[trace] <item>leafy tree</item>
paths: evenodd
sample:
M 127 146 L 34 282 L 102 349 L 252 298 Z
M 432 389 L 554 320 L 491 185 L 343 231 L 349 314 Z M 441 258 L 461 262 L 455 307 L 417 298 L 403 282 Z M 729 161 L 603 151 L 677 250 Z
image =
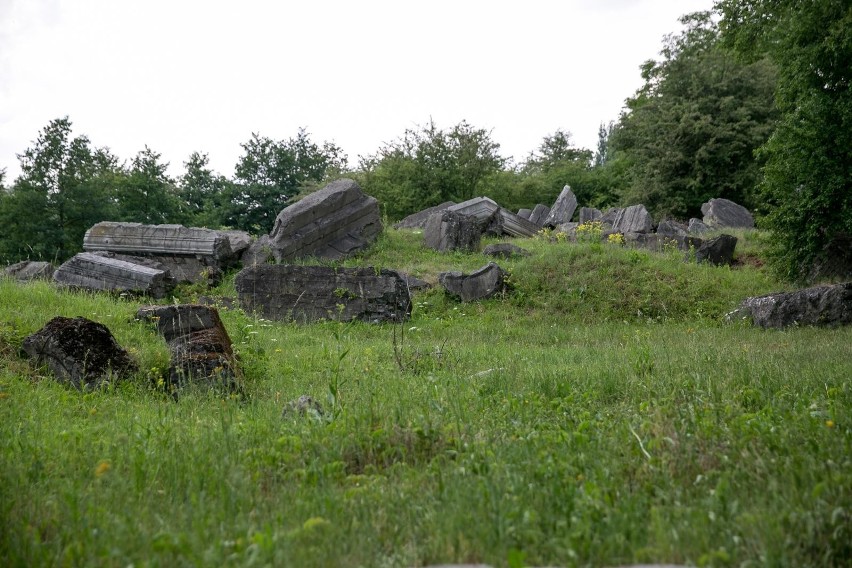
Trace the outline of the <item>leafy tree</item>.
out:
M 95 223 L 110 218 L 114 213 L 112 181 L 118 167 L 116 158 L 106 149 L 93 149 L 85 136 L 71 137 L 71 121 L 67 117 L 51 121 L 40 133 L 33 146 L 19 156 L 22 173 L 0 201 L 0 221 L 5 229 L 0 239 L 0 259 L 7 261 L 25 259 L 63 260 L 82 249 L 83 233 Z
M 785 276 L 794 280 L 808 280 L 827 276 L 852 277 L 852 114 L 852 4 L 847 0 L 718 0 L 715 8 L 723 15 L 720 24 L 725 41 L 750 61 L 768 55 L 778 67 L 780 75 L 776 97 L 782 116 L 773 134 L 760 151 L 766 161 L 761 189 L 763 198 L 774 207 L 765 222 L 773 233 L 775 267 Z
M 119 220 L 155 224 L 160 224 L 181 221 L 180 215 L 179 202 L 173 182 L 166 173 L 169 163 L 162 163 L 160 154 L 146 146 L 133 159 L 129 169 L 118 185 L 118 214 Z
M 388 216 L 398 218 L 445 201 L 462 201 L 487 193 L 488 180 L 500 171 L 506 162 L 499 154 L 499 144 L 493 141 L 489 131 L 475 128 L 464 120 L 447 130 L 439 129 L 431 119 L 427 125 L 407 130 L 401 138 L 385 145 L 374 155 L 360 158 L 361 181 L 366 191 L 381 201 Z
M 720 44 L 718 29 L 709 12 L 698 12 L 680 18 L 686 28 L 683 33 L 666 37 L 660 61 L 648 61 L 642 67 L 643 86 L 626 103 L 627 108 L 606 148 L 619 153 L 629 166 L 629 183 L 621 198 L 625 204 L 642 203 L 657 214 L 667 214 L 682 218 L 698 214 L 701 204 L 711 198 L 724 197 L 752 208 L 759 203 L 754 190 L 758 182 L 760 164 L 754 159 L 754 150 L 765 142 L 772 130 L 777 114 L 773 101 L 776 73 L 773 65 L 763 58 L 746 64 L 741 63 Z
M 331 142 L 325 142 L 320 146 L 311 141 L 309 134 L 301 128 L 295 137 L 277 142 L 253 132 L 251 139 L 241 145 L 245 152 L 239 159 L 235 169 L 235 183 L 226 188 L 222 205 L 225 225 L 257 233 L 270 231 L 279 212 L 290 203 L 295 196 L 314 188 L 331 174 L 343 171 L 346 166 L 346 157 L 342 150 Z
M 216 174 L 209 167 L 209 155 L 194 152 L 184 164 L 185 172 L 178 180 L 177 195 L 180 201 L 181 215 L 188 224 L 196 226 L 218 227 L 224 224 L 221 205 L 223 197 L 230 187 L 230 182 L 223 176 Z
M 565 185 L 569 185 L 581 204 L 592 204 L 595 200 L 595 190 L 587 183 L 592 166 L 593 154 L 589 149 L 573 147 L 570 133 L 558 129 L 554 134 L 545 136 L 538 149 L 529 156 L 522 167 L 522 172 L 531 178 L 538 179 L 537 183 L 528 180 L 526 185 L 540 188 L 534 201 L 528 202 L 528 206 L 538 203 L 552 204 Z

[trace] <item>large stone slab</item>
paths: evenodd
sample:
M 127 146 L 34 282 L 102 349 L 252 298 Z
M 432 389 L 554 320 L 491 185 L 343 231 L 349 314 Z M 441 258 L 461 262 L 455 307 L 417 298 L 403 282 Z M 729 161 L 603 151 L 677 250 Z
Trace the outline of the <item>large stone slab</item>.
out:
M 713 199 L 702 205 L 701 210 L 703 216 L 703 222 L 708 226 L 712 228 L 754 228 L 754 220 L 752 214 L 744 207 L 730 200 L 718 198 L 720 199 Z
M 61 265 L 52 276 L 56 283 L 63 286 L 100 291 L 125 292 L 149 295 L 154 298 L 164 297 L 170 292 L 173 281 L 168 271 L 97 253 L 85 252 L 76 255 Z
M 712 231 L 712 228 L 707 226 L 704 222 L 696 218 L 691 218 L 689 221 L 687 230 L 688 234 L 696 235 L 700 235 Z
M 442 252 L 457 250 L 474 252 L 479 249 L 482 234 L 480 224 L 476 218 L 449 210 L 445 210 L 431 215 L 423 230 L 424 246 Z
M 488 197 L 477 197 L 447 208 L 447 210 L 459 213 L 473 217 L 480 221 L 481 227 L 483 232 L 498 225 L 501 234 L 517 237 L 533 237 L 541 227 L 501 207 Z
M 269 236 L 269 242 L 274 258 L 279 263 L 310 256 L 325 259 L 342 259 L 354 255 L 373 243 L 383 229 L 377 200 L 365 194 L 357 183 L 350 179 L 342 179 L 331 183 L 281 211 Z
M 658 225 L 656 231 L 657 234 L 671 237 L 675 236 L 684 237 L 688 234 L 688 230 L 686 226 L 676 221 L 669 219 L 664 219 Z
M 723 234 L 712 239 L 704 241 L 701 245 L 695 252 L 697 262 L 708 262 L 716 266 L 729 265 L 733 262 L 733 257 L 738 238 L 730 235 Z
M 782 328 L 794 325 L 835 326 L 852 324 L 852 281 L 840 284 L 820 286 L 795 291 L 748 298 L 742 302 L 737 310 L 728 315 L 730 320 L 750 319 L 755 326 L 766 328 Z
M 2 271 L 3 275 L 12 279 L 20 281 L 29 281 L 39 279 L 51 280 L 56 267 L 49 262 L 39 261 L 23 261 L 5 267 Z
M 595 221 L 599 221 L 603 214 L 599 209 L 586 207 L 581 207 L 579 213 L 579 224 Z
M 39 364 L 46 364 L 58 381 L 68 383 L 76 387 L 93 386 L 111 378 L 124 378 L 138 368 L 126 350 L 120 347 L 107 327 L 102 324 L 80 317 L 75 318 L 55 317 L 36 333 L 25 338 L 23 345 L 24 351 Z
M 645 207 L 641 204 L 631 206 L 620 210 L 616 215 L 612 225 L 612 230 L 618 232 L 625 233 L 650 233 L 653 228 L 653 221 L 651 216 Z
M 548 206 L 541 204 L 537 204 L 531 213 L 528 219 L 531 222 L 539 226 L 539 227 L 543 227 L 546 221 L 550 214 L 551 210 Z
M 409 318 L 411 309 L 410 295 L 405 281 L 397 272 L 384 269 L 378 271 L 373 268 L 338 268 L 322 266 L 258 265 L 245 268 L 237 275 L 235 284 L 240 304 L 245 311 L 258 313 L 267 319 L 309 323 L 321 320 L 380 322 L 400 322 Z
M 565 185 L 555 202 L 543 224 L 543 226 L 554 228 L 558 225 L 571 221 L 578 204 L 577 199 L 568 185 Z
M 136 255 L 155 256 L 197 256 L 208 260 L 210 265 L 223 266 L 234 260 L 229 237 L 221 232 L 203 228 L 192 228 L 174 224 L 148 225 L 139 223 L 111 222 L 105 221 L 92 226 L 84 235 L 83 247 L 85 251 L 106 251 Z
M 704 243 L 700 238 L 683 235 L 665 235 L 657 233 L 626 233 L 624 236 L 625 244 L 657 252 L 666 252 L 672 249 L 683 251 L 693 251 L 697 252 Z
M 522 208 L 518 210 L 517 215 L 522 218 L 529 220 L 530 217 L 532 213 L 532 210 L 527 208 Z
M 439 282 L 448 293 L 459 298 L 464 302 L 470 302 L 490 298 L 508 290 L 507 273 L 495 263 L 492 262 L 470 274 L 465 274 L 456 271 L 441 273 L 439 277 Z
M 456 204 L 454 201 L 448 201 L 438 205 L 422 210 L 406 217 L 394 225 L 394 228 L 399 229 L 423 229 L 429 217 L 435 213 L 439 213 Z
M 514 257 L 527 257 L 531 255 L 529 251 L 516 245 L 509 243 L 495 243 L 485 247 L 483 250 L 483 254 L 487 256 L 506 259 Z

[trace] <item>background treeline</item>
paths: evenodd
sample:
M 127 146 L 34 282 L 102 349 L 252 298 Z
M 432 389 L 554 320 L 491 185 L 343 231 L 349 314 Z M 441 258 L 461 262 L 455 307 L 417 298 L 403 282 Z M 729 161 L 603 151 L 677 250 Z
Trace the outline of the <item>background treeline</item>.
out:
M 522 160 L 502 156 L 490 130 L 462 122 L 442 130 L 432 121 L 412 129 L 351 166 L 343 150 L 330 142 L 315 143 L 304 129 L 284 141 L 253 134 L 245 144 L 231 179 L 213 172 L 206 154 L 197 151 L 187 158 L 181 176 L 170 178 L 160 154 L 146 147 L 127 163 L 82 136 L 73 137 L 69 118 L 54 119 L 19 157 L 22 174 L 7 185 L 0 170 L 0 262 L 29 258 L 61 261 L 80 250 L 84 230 L 104 219 L 242 229 L 258 235 L 269 231 L 280 209 L 330 180 L 346 175 L 358 179 L 366 192 L 378 198 L 389 221 L 448 200 L 459 201 L 485 194 L 510 210 L 552 203 L 566 183 L 571 186 L 581 205 L 602 207 L 643 203 L 658 218 L 700 216 L 700 205 L 713 197 L 729 198 L 755 211 L 773 235 L 774 264 L 788 279 L 808 279 L 825 258 L 849 253 L 852 230 L 850 65 L 852 48 L 852 6 L 841 0 L 819 0 L 805 4 L 791 0 L 728 0 L 716 2 L 715 13 L 703 12 L 683 16 L 684 31 L 665 37 L 659 60 L 647 61 L 641 68 L 644 85 L 627 100 L 619 121 L 601 125 L 596 149 L 576 148 L 569 133 L 558 129 Z

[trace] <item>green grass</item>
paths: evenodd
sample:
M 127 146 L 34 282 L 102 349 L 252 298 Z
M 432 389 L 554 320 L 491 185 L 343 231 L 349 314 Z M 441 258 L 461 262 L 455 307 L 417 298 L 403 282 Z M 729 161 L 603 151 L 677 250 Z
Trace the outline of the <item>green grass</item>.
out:
M 150 386 L 168 364 L 167 346 L 150 328 L 131 320 L 140 302 L 0 281 L 0 564 L 14 566 L 57 565 L 152 565 L 418 566 L 449 562 L 483 562 L 495 565 L 616 565 L 643 561 L 705 565 L 844 565 L 852 555 L 852 329 L 797 328 L 773 332 L 722 323 L 722 316 L 744 297 L 784 288 L 759 267 L 715 268 L 683 263 L 680 258 L 602 246 L 521 240 L 532 256 L 497 262 L 511 271 L 514 293 L 476 304 L 458 304 L 435 290 L 415 296 L 412 319 L 403 326 L 326 323 L 307 325 L 267 322 L 232 309 L 221 315 L 246 368 L 246 399 L 224 399 L 196 389 L 174 401 Z M 105 323 L 139 360 L 141 371 L 131 380 L 92 392 L 81 392 L 59 385 L 18 357 L 21 340 L 55 315 L 84 316 Z M 433 282 L 441 270 L 474 270 L 488 260 L 477 254 L 440 255 L 423 249 L 415 233 L 388 231 L 371 251 L 348 263 L 398 268 Z M 326 419 L 280 415 L 286 401 L 308 393 L 326 407 Z M 215 294 L 232 295 L 233 276 Z M 198 290 L 183 289 L 178 298 L 190 300 Z M 330 387 L 336 384 L 335 412 L 331 414 Z

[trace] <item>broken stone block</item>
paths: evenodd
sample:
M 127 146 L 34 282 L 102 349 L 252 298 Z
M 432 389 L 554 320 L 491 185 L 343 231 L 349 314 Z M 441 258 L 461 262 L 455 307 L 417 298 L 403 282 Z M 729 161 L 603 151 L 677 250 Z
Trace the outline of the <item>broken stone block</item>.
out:
M 656 252 L 665 252 L 671 249 L 675 249 L 683 251 L 697 251 L 704 242 L 699 238 L 682 235 L 664 235 L 657 233 L 626 233 L 624 236 L 625 244 L 631 245 L 635 247 L 642 248 Z
M 448 208 L 447 211 L 452 211 L 473 217 L 479 220 L 482 232 L 487 231 L 491 234 L 497 235 L 495 227 L 499 228 L 500 233 L 515 237 L 532 237 L 540 229 L 537 225 L 501 207 L 494 201 L 486 197 L 477 197 Z
M 482 253 L 488 256 L 500 258 L 510 258 L 514 256 L 526 257 L 530 255 L 529 251 L 511 243 L 497 243 L 486 246 Z
M 409 292 L 421 291 L 431 289 L 432 285 L 426 281 L 404 272 L 398 272 L 405 282 L 408 288 Z
M 448 210 L 431 215 L 424 228 L 423 235 L 425 246 L 441 252 L 446 252 L 455 250 L 474 251 L 479 249 L 481 238 L 481 232 L 480 225 L 476 218 Z
M 596 221 L 600 220 L 603 214 L 601 211 L 595 208 L 581 207 L 579 213 L 579 224 L 583 224 L 589 222 Z
M 601 221 L 602 227 L 604 231 L 614 231 L 614 224 L 617 217 L 622 213 L 623 209 L 619 208 L 611 208 L 602 214 L 599 220 Z
M 634 205 L 620 210 L 613 221 L 612 230 L 618 232 L 625 233 L 650 233 L 653 228 L 653 221 L 651 216 L 643 205 Z
M 766 328 L 782 328 L 794 325 L 835 326 L 852 324 L 852 281 L 841 284 L 818 286 L 795 291 L 748 298 L 741 303 L 738 309 L 727 316 L 729 320 L 750 319 L 755 326 Z
M 263 235 L 251 244 L 243 253 L 241 257 L 241 263 L 243 267 L 252 266 L 258 264 L 264 264 L 274 262 L 274 258 L 272 253 L 272 249 L 268 235 Z
M 23 261 L 8 266 L 2 270 L 2 274 L 12 279 L 20 281 L 29 281 L 39 279 L 50 280 L 56 268 L 51 263 L 40 261 Z
M 100 222 L 85 232 L 83 247 L 85 251 L 106 251 L 143 256 L 198 256 L 209 260 L 211 265 L 220 266 L 226 265 L 234 259 L 229 238 L 217 231 L 203 228 L 189 228 L 176 224 L 149 225 L 138 223 L 112 222 Z
M 350 179 L 340 179 L 309 195 L 281 211 L 277 216 L 273 230 L 269 235 L 269 244 L 275 259 L 278 263 L 310 256 L 325 259 L 337 260 L 346 258 L 363 250 L 373 243 L 383 229 L 377 200 L 365 194 L 357 183 Z
M 532 209 L 522 208 L 518 210 L 517 215 L 522 218 L 525 219 L 529 220 L 530 217 L 532 213 Z
M 700 220 L 692 217 L 689 221 L 687 230 L 688 234 L 699 235 L 706 233 L 712 230 L 711 228 L 706 225 Z
M 687 227 L 673 220 L 667 219 L 659 223 L 656 230 L 656 234 L 671 237 L 685 237 L 688 232 Z
M 486 299 L 507 291 L 509 287 L 506 281 L 508 274 L 495 263 L 491 262 L 487 265 L 468 275 L 458 272 L 446 272 L 439 275 L 440 283 L 448 293 L 459 298 L 464 302 L 468 302 Z
M 108 256 L 87 252 L 76 255 L 60 266 L 53 275 L 54 281 L 59 285 L 77 288 L 104 291 L 127 292 L 143 294 L 156 298 L 165 297 L 171 289 L 172 281 L 170 273 L 166 270 L 154 268 Z
M 577 206 L 577 199 L 568 185 L 566 184 L 555 202 L 542 226 L 553 228 L 560 224 L 564 223 L 571 222 L 572 218 Z
M 445 210 L 456 203 L 452 201 L 448 201 L 428 208 L 408 216 L 403 219 L 394 225 L 394 228 L 399 229 L 423 229 L 430 216 L 435 213 L 438 213 Z
M 111 378 L 124 378 L 135 371 L 137 366 L 128 353 L 120 347 L 107 327 L 102 324 L 80 317 L 75 318 L 55 317 L 36 333 L 25 338 L 23 345 L 24 351 L 39 364 L 46 364 L 58 381 L 69 383 L 78 388 L 86 386 L 95 386 Z
M 258 265 L 245 268 L 237 275 L 235 284 L 241 306 L 248 312 L 256 312 L 268 319 L 309 323 L 321 320 L 380 322 L 403 322 L 410 316 L 411 308 L 410 295 L 405 281 L 397 272 L 384 269 L 378 271 L 373 268 L 338 268 L 322 266 Z
M 246 249 L 248 249 L 255 240 L 248 232 L 237 230 L 216 230 L 219 234 L 224 236 L 228 239 L 232 255 L 235 258 L 240 257 Z
M 754 220 L 752 214 L 744 207 L 732 201 L 725 199 L 712 199 L 701 206 L 701 211 L 704 216 L 703 223 L 712 228 L 754 228 Z
M 541 204 L 537 204 L 528 219 L 531 222 L 540 227 L 543 227 L 549 215 L 551 210 L 548 206 Z
M 171 357 L 169 372 L 169 385 L 178 389 L 190 382 L 208 382 L 234 391 L 239 389 L 239 372 L 230 338 L 215 308 L 208 306 L 192 304 L 164 305 L 143 306 L 137 312 L 137 319 L 154 323 L 159 334 L 165 338 L 169 346 Z
M 728 234 L 723 234 L 715 238 L 703 242 L 695 253 L 697 262 L 708 262 L 716 266 L 729 265 L 733 262 L 733 256 L 737 242 L 737 238 Z

